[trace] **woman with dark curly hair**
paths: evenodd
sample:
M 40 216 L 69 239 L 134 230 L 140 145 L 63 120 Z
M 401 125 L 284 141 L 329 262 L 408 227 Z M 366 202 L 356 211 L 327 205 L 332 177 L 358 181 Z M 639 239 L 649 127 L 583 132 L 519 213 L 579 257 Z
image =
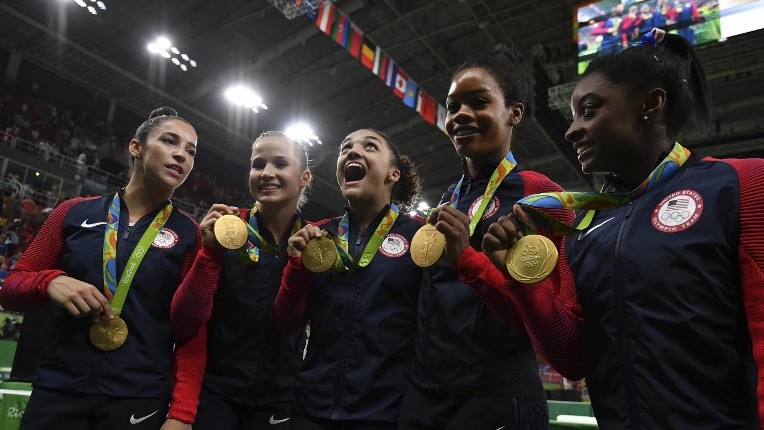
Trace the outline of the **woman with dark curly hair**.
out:
M 383 133 L 367 128 L 350 133 L 340 145 L 336 174 L 342 193 L 349 202 L 344 215 L 307 226 L 289 238 L 290 261 L 284 274 L 274 309 L 277 324 L 284 333 L 294 333 L 310 321 L 310 336 L 294 394 L 292 428 L 307 429 L 396 429 L 400 405 L 409 371 L 416 317 L 416 308 L 422 270 L 411 260 L 409 250 L 412 237 L 423 222 L 401 213 L 400 205 L 405 207 L 413 203 L 420 190 L 420 180 L 412 162 L 397 149 Z M 336 257 L 336 262 L 323 273 L 311 273 L 306 266 L 315 270 L 316 256 L 305 250 L 308 243 L 323 236 L 333 237 L 325 257 Z

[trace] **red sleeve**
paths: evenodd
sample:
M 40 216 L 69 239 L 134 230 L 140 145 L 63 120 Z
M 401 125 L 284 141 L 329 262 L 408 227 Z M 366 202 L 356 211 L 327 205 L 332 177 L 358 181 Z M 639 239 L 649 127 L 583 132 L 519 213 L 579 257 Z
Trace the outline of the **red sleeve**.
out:
M 561 375 L 570 380 L 578 380 L 583 378 L 582 335 L 582 313 L 578 303 L 573 274 L 568 265 L 563 242 L 560 248 L 560 255 L 556 268 L 550 276 L 540 283 L 524 285 L 508 278 L 507 289 L 522 316 L 528 333 L 536 349 Z
M 218 287 L 221 264 L 226 251 L 221 248 L 210 248 L 206 246 L 202 246 L 198 253 L 191 253 L 193 259 L 190 269 L 187 274 L 184 266 L 184 277 L 172 300 L 171 309 L 171 318 L 172 326 L 178 339 L 185 339 L 191 336 L 210 319 L 213 306 L 213 300 Z
M 560 251 L 560 256 L 556 268 L 546 280 L 532 285 L 521 284 L 489 264 L 486 256 L 479 258 L 468 252 L 461 254 L 457 263 L 470 267 L 468 275 L 486 280 L 479 286 L 468 283 L 486 302 L 491 310 L 509 324 L 516 324 L 518 312 L 521 317 L 527 331 L 537 351 L 564 376 L 571 380 L 581 379 L 583 375 L 581 351 L 581 313 L 577 298 L 573 276 L 566 259 L 564 251 L 564 238 L 547 231 L 537 231 L 553 241 Z M 543 175 L 532 171 L 521 172 L 525 185 L 524 196 L 542 192 L 561 191 L 561 187 Z M 558 209 L 544 209 L 548 214 L 569 224 L 573 222 L 575 216 L 572 210 Z M 484 291 L 491 291 L 489 295 Z
M 760 422 L 764 423 L 764 219 L 761 215 L 761 208 L 764 204 L 764 182 L 760 181 L 764 173 L 764 159 L 748 159 L 744 160 L 722 160 L 734 166 L 739 176 L 740 188 L 739 215 L 740 230 L 739 247 L 739 268 L 744 307 L 747 318 L 749 331 L 753 347 L 753 354 L 757 369 L 757 388 Z
M 504 274 L 492 264 L 486 255 L 469 246 L 457 257 L 456 268 L 460 280 L 472 288 L 489 309 L 510 327 L 518 329 L 523 327 L 523 322 L 510 297 L 505 291 L 505 283 Z
M 175 419 L 191 425 L 195 421 L 201 387 L 206 367 L 207 353 L 207 326 L 203 324 L 192 338 L 177 341 L 173 355 L 174 363 L 174 381 L 172 389 L 168 418 Z
M 308 306 L 309 288 L 312 278 L 312 273 L 303 266 L 301 258 L 297 257 L 290 257 L 287 265 L 285 266 L 279 290 L 276 297 L 274 305 L 274 318 L 277 326 L 281 332 L 287 335 L 295 333 L 306 325 L 308 318 Z
M 32 309 L 43 304 L 48 300 L 47 289 L 50 282 L 58 276 L 68 276 L 65 272 L 57 268 L 60 256 L 64 246 L 63 231 L 64 220 L 70 209 L 76 204 L 85 200 L 84 198 L 76 198 L 62 203 L 49 215 L 31 244 L 23 254 L 5 280 L 0 291 L 0 303 L 5 310 L 22 311 Z

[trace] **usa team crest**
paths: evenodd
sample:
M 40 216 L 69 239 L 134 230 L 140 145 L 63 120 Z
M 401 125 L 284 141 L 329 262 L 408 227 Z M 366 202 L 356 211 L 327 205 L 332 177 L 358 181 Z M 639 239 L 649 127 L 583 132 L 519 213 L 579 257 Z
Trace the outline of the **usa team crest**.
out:
M 674 233 L 683 231 L 687 229 L 697 222 L 703 211 L 703 198 L 698 192 L 690 189 L 685 189 L 676 191 L 663 198 L 653 211 L 652 218 L 652 224 L 657 230 L 667 233 Z
M 495 196 L 493 196 L 487 205 L 481 218 L 482 220 L 489 218 L 497 213 L 500 208 L 500 204 L 499 199 Z M 477 210 L 478 210 L 480 201 L 482 200 L 482 197 L 479 197 L 471 204 L 468 211 L 468 215 L 471 220 L 474 217 Z
M 409 244 L 405 237 L 395 233 L 389 233 L 380 246 L 379 250 L 384 256 L 395 258 L 402 256 L 409 250 Z
M 159 248 L 166 249 L 170 248 L 177 244 L 179 240 L 178 234 L 171 229 L 164 227 L 162 227 L 153 241 L 151 245 Z

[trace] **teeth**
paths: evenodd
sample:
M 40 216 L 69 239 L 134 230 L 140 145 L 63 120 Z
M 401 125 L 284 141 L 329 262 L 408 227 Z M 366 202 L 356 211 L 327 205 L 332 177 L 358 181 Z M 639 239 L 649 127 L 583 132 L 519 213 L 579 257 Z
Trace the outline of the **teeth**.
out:
M 354 162 L 348 162 L 345 167 L 353 167 L 357 166 L 363 168 L 363 167 L 360 163 Z

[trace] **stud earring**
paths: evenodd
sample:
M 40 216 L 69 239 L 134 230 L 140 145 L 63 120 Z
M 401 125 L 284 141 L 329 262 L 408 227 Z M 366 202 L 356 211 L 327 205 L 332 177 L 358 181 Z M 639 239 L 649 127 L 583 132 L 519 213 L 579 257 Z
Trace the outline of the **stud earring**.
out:
M 642 119 L 646 126 L 647 124 L 649 127 L 650 123 L 650 120 L 648 116 L 646 115 L 645 114 L 642 118 Z

